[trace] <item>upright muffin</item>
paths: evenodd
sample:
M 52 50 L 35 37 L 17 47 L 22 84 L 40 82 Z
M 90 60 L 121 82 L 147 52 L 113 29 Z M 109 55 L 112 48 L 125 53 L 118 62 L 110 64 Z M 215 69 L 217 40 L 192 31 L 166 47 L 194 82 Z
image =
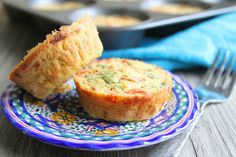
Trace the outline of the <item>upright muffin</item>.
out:
M 81 104 L 88 113 L 94 117 L 112 121 L 128 121 L 145 120 L 153 117 L 159 113 L 163 106 L 170 96 L 172 87 L 172 80 L 170 74 L 159 67 L 135 60 L 119 59 L 114 58 L 112 59 L 108 59 L 96 61 L 93 63 L 79 70 L 74 79 L 79 96 Z
M 51 34 L 47 35 L 45 40 L 29 51 L 29 52 L 24 58 L 13 70 L 9 75 L 9 79 L 17 84 L 33 95 L 38 98 L 45 98 L 51 94 L 73 76 L 79 68 L 90 63 L 96 58 L 100 56 L 103 50 L 103 47 L 98 35 L 97 29 L 90 16 L 86 16 L 68 26 L 63 26 L 57 31 L 53 31 Z

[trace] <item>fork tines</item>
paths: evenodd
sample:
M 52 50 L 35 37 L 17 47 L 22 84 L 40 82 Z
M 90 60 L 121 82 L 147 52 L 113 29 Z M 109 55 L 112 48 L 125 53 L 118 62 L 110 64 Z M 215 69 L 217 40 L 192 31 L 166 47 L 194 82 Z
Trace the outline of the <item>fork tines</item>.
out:
M 235 63 L 236 55 L 230 51 L 228 50 L 222 50 L 218 52 L 216 57 L 211 67 L 209 68 L 202 81 L 202 83 L 205 87 L 219 89 L 229 89 L 230 92 L 235 82 L 236 71 L 234 67 L 235 67 Z

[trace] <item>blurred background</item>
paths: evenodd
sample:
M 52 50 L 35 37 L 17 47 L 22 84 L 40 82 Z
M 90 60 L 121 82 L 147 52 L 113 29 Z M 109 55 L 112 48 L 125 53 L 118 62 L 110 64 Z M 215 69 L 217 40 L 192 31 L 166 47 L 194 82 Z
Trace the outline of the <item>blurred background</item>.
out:
M 35 27 L 35 32 L 38 32 L 41 39 L 48 33 L 55 29 L 57 29 L 62 25 L 71 23 L 86 14 L 93 16 L 101 37 L 103 43 L 106 49 L 119 49 L 137 47 L 144 37 L 149 36 L 156 38 L 162 38 L 194 25 L 209 18 L 236 10 L 236 1 L 218 0 L 2 0 L 1 9 L 1 22 L 2 24 L 8 15 L 10 22 L 26 23 Z

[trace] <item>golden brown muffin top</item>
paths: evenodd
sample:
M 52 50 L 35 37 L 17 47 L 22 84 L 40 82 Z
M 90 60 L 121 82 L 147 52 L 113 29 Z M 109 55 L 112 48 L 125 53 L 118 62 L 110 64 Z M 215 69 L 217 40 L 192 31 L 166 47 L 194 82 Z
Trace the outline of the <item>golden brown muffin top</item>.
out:
M 109 59 L 99 60 L 81 69 L 77 74 L 75 78 L 77 83 L 78 81 L 81 87 L 81 88 L 98 93 L 102 94 L 125 95 L 149 95 L 160 90 L 169 86 L 167 83 L 170 79 L 170 75 L 164 70 L 162 68 L 139 61 L 134 60 L 111 58 L 113 59 Z

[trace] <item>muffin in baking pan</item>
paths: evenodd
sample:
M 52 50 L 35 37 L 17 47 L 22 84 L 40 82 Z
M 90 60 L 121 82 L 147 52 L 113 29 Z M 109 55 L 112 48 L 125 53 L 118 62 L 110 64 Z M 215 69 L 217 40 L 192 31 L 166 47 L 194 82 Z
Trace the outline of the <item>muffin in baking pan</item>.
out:
M 135 17 L 130 16 L 126 15 L 120 15 L 116 14 L 118 15 L 99 15 L 94 17 L 94 21 L 97 26 L 104 27 L 114 27 L 131 26 L 137 24 L 141 22 L 141 20 Z
M 170 14 L 176 15 L 180 15 L 196 13 L 200 12 L 204 10 L 202 7 L 189 5 L 190 4 L 184 4 L 171 3 L 167 4 L 162 4 L 154 6 L 150 8 L 150 11 L 154 12 Z
M 80 69 L 74 77 L 74 79 L 79 96 L 80 102 L 84 108 L 91 116 L 111 121 L 132 121 L 145 120 L 153 117 L 159 113 L 163 106 L 170 96 L 172 88 L 172 79 L 169 73 L 161 68 L 140 61 L 124 59 L 112 58 L 110 59 L 98 60 L 87 66 Z
M 53 31 L 51 34 L 47 35 L 45 40 L 30 50 L 28 54 L 24 58 L 13 70 L 9 75 L 9 79 L 17 84 L 33 95 L 38 98 L 45 98 L 51 94 L 63 85 L 67 81 L 83 66 L 88 64 L 101 55 L 103 48 L 102 44 L 99 38 L 97 29 L 91 17 L 89 16 L 84 16 L 84 17 L 75 22 L 68 26 L 62 26 L 59 31 Z
M 63 2 L 59 2 L 55 3 L 43 4 L 35 6 L 35 9 L 42 11 L 63 11 L 75 9 L 78 9 L 85 6 L 85 4 L 79 2 L 73 1 L 67 1 Z

